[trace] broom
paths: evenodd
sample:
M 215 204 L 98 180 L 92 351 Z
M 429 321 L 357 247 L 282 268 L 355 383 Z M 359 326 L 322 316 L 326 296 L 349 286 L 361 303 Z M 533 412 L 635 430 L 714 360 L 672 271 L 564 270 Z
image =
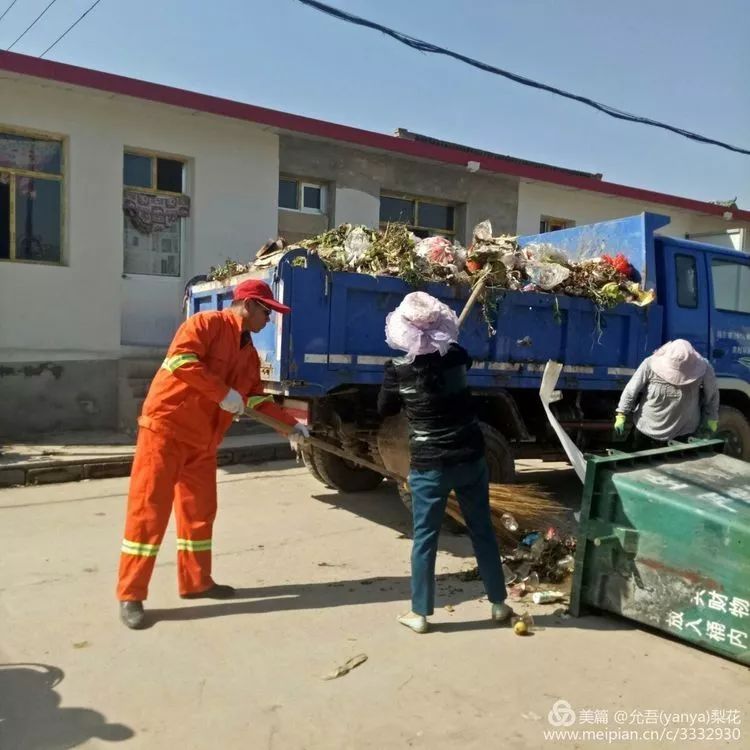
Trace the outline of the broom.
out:
M 567 511 L 565 507 L 553 500 L 547 492 L 535 485 L 509 485 L 491 483 L 490 488 L 490 508 L 492 521 L 496 536 L 502 541 L 517 541 L 502 518 L 508 513 L 517 523 L 519 528 L 538 528 L 551 524 L 559 523 Z M 311 436 L 304 441 L 306 445 L 328 452 L 393 479 L 400 484 L 407 484 L 407 478 L 388 471 L 383 467 L 340 448 L 321 438 Z M 286 424 L 254 410 L 247 410 L 244 414 L 286 436 L 292 432 L 293 428 Z M 488 275 L 486 273 L 475 285 L 458 319 L 459 328 L 464 322 L 486 285 Z M 460 525 L 466 527 L 456 496 L 451 492 L 445 512 Z
M 554 500 L 547 492 L 537 485 L 527 484 L 503 484 L 491 483 L 489 488 L 491 517 L 496 536 L 505 541 L 516 540 L 502 517 L 508 513 L 517 523 L 519 528 L 538 528 L 551 524 L 559 523 L 567 512 L 567 508 Z M 304 444 L 327 452 L 386 476 L 403 485 L 407 483 L 407 478 L 387 470 L 382 466 L 342 449 L 323 439 L 312 436 L 304 440 Z M 247 410 L 246 415 L 288 437 L 295 430 L 292 426 L 255 410 Z M 458 523 L 465 526 L 458 502 L 452 492 L 446 507 L 446 513 Z

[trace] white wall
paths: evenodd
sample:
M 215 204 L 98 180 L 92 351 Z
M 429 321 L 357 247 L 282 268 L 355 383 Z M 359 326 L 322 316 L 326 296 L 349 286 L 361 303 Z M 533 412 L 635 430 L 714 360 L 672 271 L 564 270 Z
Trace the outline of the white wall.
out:
M 369 227 L 375 227 L 379 226 L 380 206 L 379 194 L 374 195 L 354 188 L 337 187 L 335 193 L 335 209 L 334 226 L 342 223 L 363 224 Z
M 521 181 L 519 189 L 517 232 L 522 235 L 539 233 L 540 216 L 548 216 L 571 220 L 580 225 L 624 217 L 647 211 L 671 216 L 671 223 L 661 230 L 663 234 L 680 237 L 697 232 L 722 232 L 729 228 L 749 226 L 742 222 L 728 222 L 719 217 L 707 216 L 671 207 L 663 204 L 647 203 L 580 190 L 566 188 L 545 183 Z
M 125 307 L 132 330 L 141 329 L 143 340 L 131 343 L 154 343 L 153 331 L 166 344 L 180 316 L 179 305 L 185 280 L 228 258 L 249 259 L 262 244 L 277 232 L 278 136 L 255 125 L 152 103 L 5 74 L 0 81 L 0 128 L 7 126 L 44 132 L 65 137 L 66 230 L 63 267 L 0 261 L 0 360 L 25 361 L 54 358 L 118 357 L 121 339 L 121 310 Z M 181 279 L 131 275 L 123 280 L 122 160 L 125 146 L 162 152 L 187 158 L 191 216 L 187 223 Z

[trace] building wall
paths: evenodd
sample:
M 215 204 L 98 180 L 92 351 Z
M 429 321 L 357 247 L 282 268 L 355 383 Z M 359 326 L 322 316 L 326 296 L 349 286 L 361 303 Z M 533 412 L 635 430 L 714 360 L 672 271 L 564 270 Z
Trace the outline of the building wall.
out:
M 498 175 L 472 174 L 461 168 L 406 159 L 347 146 L 282 134 L 280 138 L 280 170 L 285 174 L 314 178 L 328 184 L 332 210 L 328 222 L 332 226 L 347 222 L 375 227 L 379 222 L 379 204 L 381 191 L 399 193 L 451 202 L 460 206 L 456 218 L 456 237 L 463 243 L 468 243 L 473 225 L 489 217 L 497 233 L 514 232 L 517 214 L 517 178 Z
M 0 125 L 64 137 L 65 160 L 64 181 L 65 231 L 62 266 L 0 261 L 0 365 L 11 369 L 1 381 L 0 422 L 15 420 L 52 388 L 58 396 L 65 390 L 71 421 L 77 427 L 113 426 L 111 411 L 99 404 L 89 404 L 87 378 L 72 379 L 69 389 L 60 387 L 64 372 L 51 380 L 47 369 L 35 367 L 38 363 L 77 362 L 103 361 L 101 376 L 109 378 L 119 357 L 121 343 L 149 345 L 164 349 L 181 319 L 180 304 L 186 280 L 229 258 L 248 260 L 277 229 L 278 136 L 252 124 L 200 114 L 152 103 L 7 75 L 0 79 Z M 188 193 L 191 197 L 191 217 L 187 220 L 180 278 L 133 275 L 123 276 L 122 160 L 125 147 L 151 150 L 187 158 Z M 103 401 L 108 390 L 99 388 L 94 399 Z
M 536 182 L 521 181 L 519 187 L 518 212 L 518 233 L 522 235 L 539 233 L 540 216 L 546 216 L 571 220 L 577 225 L 586 224 L 634 215 L 646 211 L 670 216 L 672 222 L 661 230 L 662 234 L 683 237 L 687 234 L 714 232 L 718 233 L 734 227 L 749 227 L 747 223 L 725 220 L 720 217 L 702 215 L 660 204 L 644 203 L 632 200 Z M 750 232 L 746 231 L 746 249 L 750 249 L 747 243 Z

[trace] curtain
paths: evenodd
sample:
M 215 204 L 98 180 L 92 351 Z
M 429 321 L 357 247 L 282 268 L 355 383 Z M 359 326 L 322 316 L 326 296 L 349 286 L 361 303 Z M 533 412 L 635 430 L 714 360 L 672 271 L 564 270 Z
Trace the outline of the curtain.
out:
M 165 230 L 175 224 L 179 219 L 188 217 L 190 213 L 190 200 L 188 196 L 158 195 L 132 190 L 125 190 L 123 197 L 123 210 L 135 229 L 144 234 L 148 234 Z

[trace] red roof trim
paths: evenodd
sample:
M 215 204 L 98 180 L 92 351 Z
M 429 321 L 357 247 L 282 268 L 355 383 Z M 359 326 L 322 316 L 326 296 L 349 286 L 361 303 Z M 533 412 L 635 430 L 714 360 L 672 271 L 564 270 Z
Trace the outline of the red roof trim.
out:
M 1 51 L 0 56 L 0 69 L 15 73 L 137 98 L 265 125 L 277 128 L 410 156 L 463 166 L 467 162 L 470 152 L 402 139 L 397 137 L 269 109 L 199 93 L 16 53 Z M 727 210 L 732 210 L 734 220 L 750 221 L 750 211 L 726 208 L 715 204 L 565 173 L 550 168 L 521 164 L 500 158 L 477 155 L 483 170 L 651 203 L 663 204 L 701 213 L 721 216 Z

